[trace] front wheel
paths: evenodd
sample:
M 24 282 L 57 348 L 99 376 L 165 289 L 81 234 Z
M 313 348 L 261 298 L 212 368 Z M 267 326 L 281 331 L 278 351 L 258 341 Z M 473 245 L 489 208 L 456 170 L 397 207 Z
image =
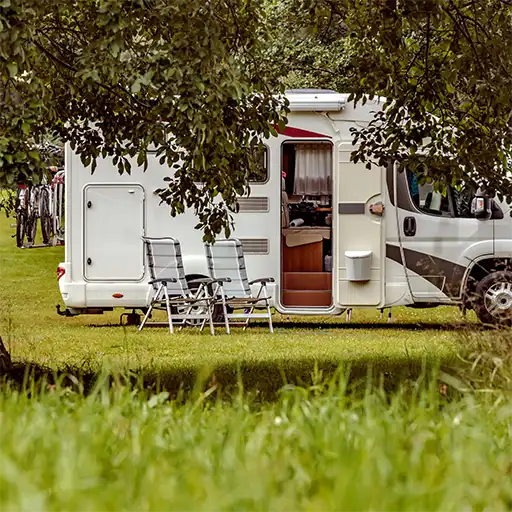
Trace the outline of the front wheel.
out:
M 43 241 L 43 244 L 49 244 L 53 234 L 52 231 L 52 217 L 50 211 L 50 199 L 49 195 L 48 190 L 44 189 L 41 193 L 40 200 L 40 211 L 39 213 L 41 225 L 41 233 Z
M 473 307 L 478 318 L 482 323 L 506 326 L 512 325 L 512 271 L 497 271 L 489 274 L 477 283 L 475 293 L 475 298 Z

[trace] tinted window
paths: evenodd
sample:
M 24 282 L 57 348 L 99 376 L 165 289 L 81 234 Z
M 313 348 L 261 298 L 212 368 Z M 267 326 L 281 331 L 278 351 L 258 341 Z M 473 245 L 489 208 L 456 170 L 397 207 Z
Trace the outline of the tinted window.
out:
M 419 210 L 431 215 L 446 216 L 464 218 L 473 218 L 474 216 L 471 212 L 471 205 L 478 188 L 475 184 L 467 184 L 457 187 L 445 187 L 444 191 L 435 191 L 432 183 L 419 184 L 417 179 L 412 172 L 407 171 L 407 177 L 410 194 L 414 203 Z M 491 202 L 492 210 L 492 218 L 502 218 L 503 214 L 499 206 L 492 198 Z
M 432 215 L 451 216 L 448 190 L 443 192 L 435 191 L 432 183 L 419 184 L 415 175 L 411 172 L 407 170 L 407 178 L 409 189 L 413 202 L 420 210 Z

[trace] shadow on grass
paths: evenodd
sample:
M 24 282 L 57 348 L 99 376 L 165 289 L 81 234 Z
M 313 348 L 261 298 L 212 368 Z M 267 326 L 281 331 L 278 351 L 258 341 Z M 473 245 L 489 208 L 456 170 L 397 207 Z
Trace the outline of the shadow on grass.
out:
M 404 323 L 395 322 L 377 323 L 351 322 L 346 323 L 334 322 L 316 322 L 312 321 L 296 323 L 283 321 L 274 321 L 273 325 L 275 332 L 281 332 L 292 331 L 296 333 L 303 331 L 317 331 L 318 334 L 333 334 L 329 330 L 333 331 L 366 329 L 364 330 L 396 330 L 419 331 L 485 331 L 495 329 L 494 327 L 478 323 L 465 322 L 453 323 L 428 322 Z M 101 324 L 85 324 L 86 327 L 93 329 L 126 327 L 118 323 L 110 323 Z M 268 330 L 268 323 L 254 322 L 247 327 L 248 331 L 258 328 Z M 162 327 L 151 327 L 149 324 L 144 330 L 153 329 L 165 329 Z M 224 326 L 217 326 L 216 329 L 220 332 L 224 332 Z M 206 325 L 204 332 L 208 334 L 208 329 Z M 134 326 L 130 326 L 127 328 L 136 330 Z
M 16 388 L 31 389 L 52 386 L 57 383 L 61 387 L 68 387 L 87 394 L 101 381 L 111 386 L 118 384 L 128 385 L 150 394 L 165 391 L 173 398 L 185 398 L 208 391 L 227 400 L 242 391 L 257 401 L 275 401 L 287 387 L 320 388 L 330 381 L 335 382 L 344 377 L 346 385 L 352 392 L 363 391 L 370 386 L 378 386 L 391 393 L 406 382 L 414 382 L 430 373 L 446 362 L 435 358 L 419 360 L 410 358 L 377 361 L 367 358 L 348 363 L 342 363 L 338 360 L 323 360 L 308 358 L 295 360 L 283 359 L 261 362 L 240 362 L 220 365 L 213 367 L 147 368 L 138 370 L 126 369 L 109 370 L 105 368 L 98 372 L 90 371 L 85 368 L 70 367 L 55 371 L 41 366 L 28 363 L 16 363 L 7 378 Z

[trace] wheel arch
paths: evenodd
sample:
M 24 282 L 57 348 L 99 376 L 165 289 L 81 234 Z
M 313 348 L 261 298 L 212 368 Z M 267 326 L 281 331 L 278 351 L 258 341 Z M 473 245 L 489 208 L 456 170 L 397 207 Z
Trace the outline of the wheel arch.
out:
M 463 298 L 466 306 L 471 306 L 470 299 L 471 295 L 475 293 L 477 284 L 487 275 L 493 272 L 507 270 L 512 272 L 512 255 L 506 256 L 485 255 L 480 258 L 473 260 L 467 269 L 463 282 Z

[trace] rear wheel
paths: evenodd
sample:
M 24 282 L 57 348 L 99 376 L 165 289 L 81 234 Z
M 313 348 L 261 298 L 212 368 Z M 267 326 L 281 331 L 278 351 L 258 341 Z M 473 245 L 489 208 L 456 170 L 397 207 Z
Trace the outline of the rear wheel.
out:
M 42 240 L 44 244 L 48 244 L 52 236 L 52 217 L 50 213 L 50 199 L 48 190 L 44 189 L 41 194 L 40 199 L 40 212 L 41 230 Z
M 222 305 L 215 305 L 213 312 L 213 321 L 216 323 L 220 323 L 224 321 Z M 190 291 L 195 295 L 197 292 L 199 284 L 190 282 L 194 280 L 202 278 L 205 276 L 187 276 L 187 280 Z M 194 306 L 189 314 L 195 314 L 200 315 L 206 313 L 206 306 Z M 190 319 L 185 322 L 192 326 L 199 326 L 204 321 L 201 319 Z M 187 308 L 182 306 L 173 307 L 173 313 L 183 314 L 186 313 Z M 212 294 L 213 290 L 209 286 L 209 293 Z M 232 312 L 228 306 L 228 313 Z M 209 321 L 207 319 L 205 326 L 207 326 Z
M 23 246 L 23 242 L 25 234 L 25 221 L 26 217 L 24 213 L 19 211 L 16 216 L 16 241 L 17 247 L 21 248 Z
M 23 247 L 26 230 L 27 210 L 27 193 L 25 189 L 19 188 L 17 192 L 16 205 L 16 244 L 19 248 Z
M 25 234 L 27 242 L 30 246 L 34 244 L 37 232 L 37 216 L 35 212 L 31 212 L 26 218 L 25 223 Z
M 508 326 L 512 325 L 512 271 L 496 271 L 489 274 L 479 281 L 476 287 L 473 307 L 477 316 L 482 323 L 489 324 Z

